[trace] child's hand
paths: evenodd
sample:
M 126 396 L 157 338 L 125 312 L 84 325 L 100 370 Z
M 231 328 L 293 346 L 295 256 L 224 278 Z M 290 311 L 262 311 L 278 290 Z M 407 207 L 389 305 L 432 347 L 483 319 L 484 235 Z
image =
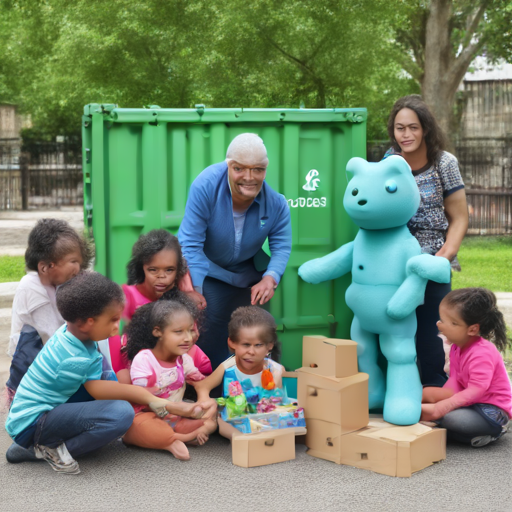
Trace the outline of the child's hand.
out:
M 217 411 L 217 403 L 215 399 L 211 398 L 201 402 L 198 402 L 197 405 L 201 406 L 204 412 L 202 419 L 205 420 L 214 419 Z
M 421 409 L 421 416 L 420 420 L 423 421 L 432 421 L 437 418 L 435 414 L 435 404 L 422 404 Z
M 202 427 L 196 431 L 197 435 L 196 440 L 199 445 L 203 445 L 209 440 L 209 436 L 207 430 L 203 427 Z
M 193 300 L 199 310 L 205 309 L 206 307 L 206 301 L 203 295 L 194 290 L 195 291 L 189 291 L 185 292 L 190 299 Z

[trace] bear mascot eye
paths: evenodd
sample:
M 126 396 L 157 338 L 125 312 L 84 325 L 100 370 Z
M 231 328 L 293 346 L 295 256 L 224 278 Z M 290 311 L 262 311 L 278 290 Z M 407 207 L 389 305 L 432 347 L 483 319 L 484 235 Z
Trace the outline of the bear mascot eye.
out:
M 359 189 L 355 188 L 352 190 L 352 195 L 355 196 L 357 195 L 359 191 L 357 190 Z
M 393 180 L 389 180 L 385 182 L 385 188 L 388 193 L 395 193 L 397 190 L 397 185 L 395 181 Z

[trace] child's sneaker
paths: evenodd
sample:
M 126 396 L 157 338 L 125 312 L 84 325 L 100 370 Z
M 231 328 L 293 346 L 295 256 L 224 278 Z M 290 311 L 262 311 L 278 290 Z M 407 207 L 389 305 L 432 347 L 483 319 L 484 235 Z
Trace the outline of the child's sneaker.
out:
M 40 445 L 34 447 L 35 454 L 37 458 L 46 460 L 55 471 L 70 474 L 80 474 L 80 469 L 78 463 L 69 453 L 65 444 L 63 443 L 55 448 L 51 448 Z
M 471 439 L 471 446 L 474 447 L 482 447 L 487 445 L 497 439 L 490 435 L 486 435 L 484 436 L 478 436 Z

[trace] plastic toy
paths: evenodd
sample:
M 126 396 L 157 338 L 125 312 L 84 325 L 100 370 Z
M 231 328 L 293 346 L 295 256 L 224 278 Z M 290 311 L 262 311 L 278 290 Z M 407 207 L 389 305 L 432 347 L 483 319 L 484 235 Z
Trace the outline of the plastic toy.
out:
M 217 398 L 217 404 L 223 408 L 220 413 L 222 419 L 230 423 L 243 433 L 252 433 L 267 430 L 294 427 L 305 427 L 305 421 L 303 409 L 290 402 L 284 390 L 276 387 L 271 372 L 269 371 L 272 381 L 267 377 L 264 381 L 262 373 L 262 384 L 271 384 L 272 389 L 265 389 L 261 386 L 253 386 L 251 380 L 247 379 L 241 382 L 231 379 L 227 385 L 228 398 Z
M 275 382 L 272 373 L 269 369 L 264 369 L 261 376 L 262 386 L 265 390 L 273 390 L 275 387 Z
M 299 268 L 299 274 L 304 281 L 315 284 L 340 277 L 352 271 L 352 283 L 346 291 L 346 303 L 354 313 L 350 336 L 357 344 L 359 370 L 369 374 L 369 409 L 383 408 L 384 419 L 390 423 L 405 425 L 417 423 L 420 419 L 422 388 L 416 364 L 415 334 L 417 326 L 415 310 L 423 301 L 426 284 L 429 279 L 437 282 L 448 283 L 450 279 L 450 264 L 447 259 L 422 253 L 418 241 L 408 232 L 407 223 L 417 210 L 420 202 L 420 194 L 410 168 L 404 159 L 398 156 L 392 156 L 378 163 L 369 163 L 360 158 L 352 158 L 347 164 L 348 183 L 343 202 L 347 213 L 360 229 L 354 241 L 321 258 L 308 261 Z M 379 346 L 388 363 L 386 377 L 378 364 Z
M 242 390 L 242 388 L 239 381 L 232 381 L 229 385 L 229 395 L 226 399 L 222 397 L 217 399 L 217 403 L 222 406 L 225 406 L 225 410 L 227 414 L 227 418 L 232 418 L 243 415 L 247 413 L 247 400 L 245 395 Z

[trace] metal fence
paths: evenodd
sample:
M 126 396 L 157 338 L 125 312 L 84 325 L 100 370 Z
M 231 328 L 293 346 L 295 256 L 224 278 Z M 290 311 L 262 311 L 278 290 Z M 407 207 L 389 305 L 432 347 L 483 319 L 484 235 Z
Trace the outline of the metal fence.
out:
M 469 211 L 469 223 L 468 234 L 493 235 L 501 235 L 512 234 L 512 137 L 504 137 L 491 139 L 477 138 L 468 138 L 457 140 L 454 151 L 458 159 L 462 177 L 465 184 Z M 367 147 L 367 159 L 374 162 L 381 160 L 390 145 L 388 141 L 370 141 Z
M 80 144 L 60 143 L 32 143 L 21 146 L 21 142 L 18 138 L 9 140 L 0 140 L 0 210 L 11 209 L 15 210 L 24 209 L 40 209 L 83 204 L 82 157 Z
M 39 143 L 25 144 L 22 148 L 20 139 L 0 139 L 0 210 L 40 209 L 83 204 L 82 155 L 80 143 Z M 490 139 L 478 138 L 464 138 L 455 143 L 455 153 L 459 160 L 461 172 L 466 188 L 470 218 L 468 234 L 490 234 L 499 235 L 512 233 L 512 137 L 503 137 Z M 380 161 L 390 144 L 386 141 L 370 141 L 367 147 L 367 157 L 369 161 Z

